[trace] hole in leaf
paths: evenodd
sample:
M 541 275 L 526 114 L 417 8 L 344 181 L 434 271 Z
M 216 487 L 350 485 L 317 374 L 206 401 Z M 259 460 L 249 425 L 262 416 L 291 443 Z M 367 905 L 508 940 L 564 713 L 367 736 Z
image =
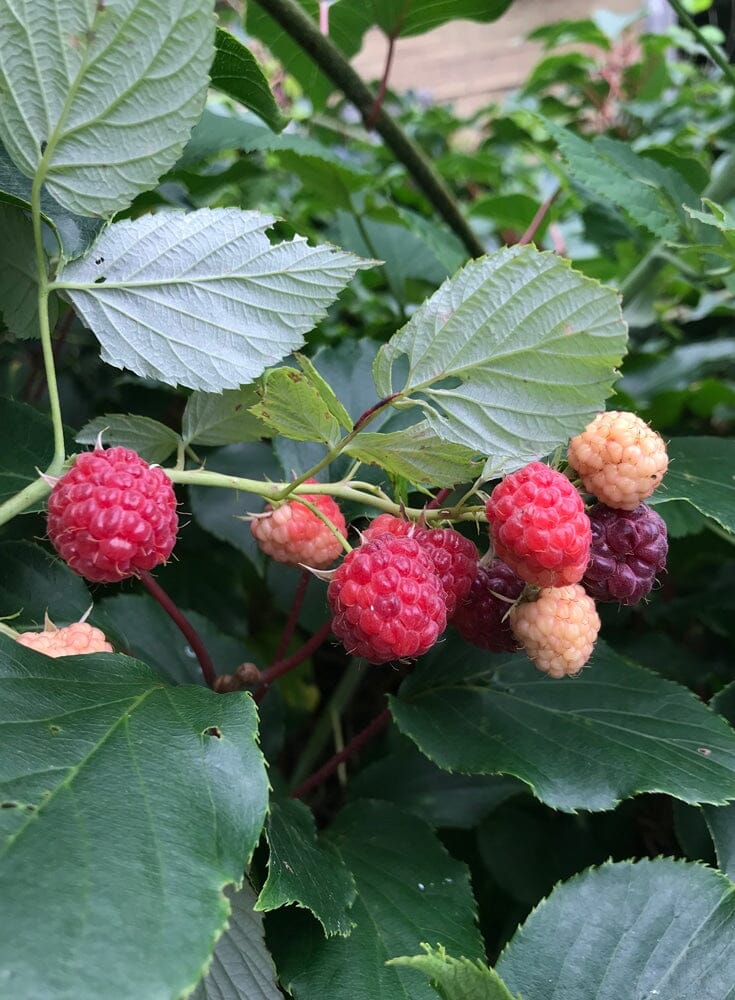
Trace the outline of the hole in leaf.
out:
M 212 736 L 218 739 L 222 739 L 222 734 L 220 729 L 216 726 L 212 726 L 204 731 L 204 735 Z
M 0 809 L 10 809 L 17 808 L 19 804 L 16 802 L 7 801 L 0 803 Z
M 47 728 L 49 728 L 49 732 L 52 734 L 57 734 L 61 731 L 61 727 L 57 726 L 59 725 L 52 724 Z
M 99 284 L 103 284 L 106 280 L 105 276 L 100 276 L 94 280 L 94 283 Z

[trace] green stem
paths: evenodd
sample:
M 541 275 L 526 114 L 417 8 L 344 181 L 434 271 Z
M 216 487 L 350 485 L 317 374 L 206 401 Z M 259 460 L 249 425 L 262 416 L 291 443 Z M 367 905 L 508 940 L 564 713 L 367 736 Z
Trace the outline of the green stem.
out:
M 297 502 L 307 507 L 314 515 L 320 519 L 341 545 L 347 555 L 352 551 L 352 547 L 342 533 L 325 513 L 315 504 L 303 497 L 298 495 L 293 499 Z
M 446 511 L 418 508 L 408 508 L 389 499 L 344 483 L 300 483 L 296 486 L 292 483 L 278 483 L 247 479 L 209 471 L 205 469 L 185 470 L 166 467 L 165 472 L 174 484 L 223 488 L 252 493 L 272 502 L 277 502 L 292 494 L 299 495 L 304 494 L 329 495 L 335 498 L 375 507 L 381 511 L 418 520 L 423 516 L 426 520 L 447 520 Z M 453 511 L 449 519 L 459 521 L 485 521 L 484 507 L 473 507 L 462 511 Z
M 728 62 L 724 54 L 714 45 L 708 39 L 691 17 L 680 0 L 669 0 L 670 5 L 676 13 L 681 22 L 685 24 L 705 49 L 714 63 L 719 67 L 731 85 L 735 87 L 735 72 Z
M 317 721 L 299 758 L 290 780 L 293 786 L 298 786 L 311 771 L 315 763 L 320 756 L 333 731 L 333 720 L 335 716 L 340 716 L 350 701 L 369 668 L 359 664 L 355 659 L 348 666 Z
M 303 10 L 295 0 L 256 0 L 259 4 L 303 50 L 358 109 L 366 122 L 375 106 L 375 96 L 334 44 L 320 32 L 318 26 Z M 437 211 L 461 240 L 472 257 L 483 256 L 486 251 L 463 215 L 453 195 L 420 147 L 408 136 L 382 107 L 375 118 L 374 127 L 398 160 L 404 164 L 413 179 Z

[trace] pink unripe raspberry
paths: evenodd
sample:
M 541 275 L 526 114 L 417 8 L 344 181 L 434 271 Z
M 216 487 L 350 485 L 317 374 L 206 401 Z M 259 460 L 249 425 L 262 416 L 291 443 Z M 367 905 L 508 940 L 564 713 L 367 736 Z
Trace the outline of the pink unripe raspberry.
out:
M 635 604 L 650 592 L 656 577 L 665 567 L 668 548 L 666 523 L 656 512 L 644 504 L 631 511 L 611 508 L 599 503 L 589 511 L 593 537 L 589 564 L 581 583 L 589 595 L 599 601 L 617 601 L 625 606 Z
M 77 622 L 60 629 L 48 622 L 43 632 L 28 632 L 18 635 L 17 642 L 38 652 L 54 658 L 65 656 L 106 652 L 112 652 L 113 648 L 102 631 L 84 622 Z
M 651 495 L 661 482 L 668 465 L 666 446 L 662 438 L 635 414 L 623 411 L 610 411 L 599 414 L 582 433 L 572 438 L 568 450 L 568 462 L 578 474 L 585 489 L 608 507 L 627 510 L 632 510 Z
M 363 533 L 363 540 L 369 541 L 385 533 L 400 537 L 413 537 L 430 555 L 445 592 L 448 618 L 453 615 L 458 602 L 467 595 L 474 578 L 478 555 L 476 545 L 451 528 L 426 528 L 405 519 L 388 514 L 382 514 L 375 518 Z
M 559 587 L 578 582 L 582 578 L 588 562 L 591 539 L 590 523 L 581 496 L 564 475 L 539 462 L 534 462 L 509 475 L 496 486 L 486 504 L 486 511 L 496 555 L 506 563 L 523 580 L 541 587 Z
M 342 544 L 324 521 L 304 504 L 292 499 L 275 508 L 269 504 L 265 509 L 265 514 L 257 516 L 251 521 L 251 531 L 262 551 L 278 562 L 294 565 L 302 564 L 315 569 L 322 569 L 331 565 L 343 551 Z M 318 494 L 306 494 L 302 497 L 317 507 L 344 537 L 347 532 L 346 522 L 340 508 L 331 496 Z M 317 482 L 314 478 L 306 482 Z
M 332 628 L 348 652 L 376 664 L 398 659 L 419 657 L 433 646 L 446 627 L 446 610 L 444 590 L 429 556 L 415 539 L 383 533 L 350 552 L 337 569 L 328 587 L 328 597 L 333 616 Z
M 557 679 L 577 674 L 590 659 L 600 627 L 600 620 L 593 601 L 579 584 L 540 590 L 536 600 L 519 604 L 512 609 L 510 619 L 513 632 L 526 653 L 538 669 Z
M 175 544 L 178 528 L 175 494 L 170 480 L 160 468 L 151 466 L 130 449 L 119 446 L 104 450 L 100 448 L 76 456 L 73 466 L 54 485 L 48 503 L 48 536 L 62 559 L 79 575 L 96 582 L 116 582 L 154 568 L 168 559 Z
M 515 651 L 520 647 L 510 627 L 509 613 L 513 602 L 519 598 L 525 586 L 524 582 L 503 562 L 497 559 L 487 566 L 477 563 L 475 576 L 469 593 L 459 605 L 450 622 L 466 641 L 480 648 L 496 652 Z

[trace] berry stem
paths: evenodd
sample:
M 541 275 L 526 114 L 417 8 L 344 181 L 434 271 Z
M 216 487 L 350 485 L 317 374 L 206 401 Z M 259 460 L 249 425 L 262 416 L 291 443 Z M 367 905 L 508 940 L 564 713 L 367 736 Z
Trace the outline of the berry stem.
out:
M 531 243 L 534 239 L 543 221 L 560 192 L 560 188 L 557 188 L 540 206 L 528 227 L 519 240 L 517 245 L 525 245 Z
M 295 593 L 290 613 L 270 665 L 271 666 L 281 660 L 287 648 L 296 626 L 311 575 L 308 570 L 302 570 L 300 576 Z
M 331 619 L 323 624 L 301 647 L 288 657 L 272 664 L 269 668 L 261 673 L 261 684 L 254 695 L 255 703 L 260 703 L 265 695 L 270 684 L 278 678 L 295 668 L 307 659 L 324 643 L 331 631 Z
M 452 488 L 443 488 L 437 492 L 436 496 L 435 496 L 426 503 L 425 510 L 435 510 L 441 508 L 446 500 L 452 493 Z
M 343 762 L 348 760 L 373 738 L 379 734 L 388 724 L 391 718 L 389 709 L 385 708 L 362 730 L 345 745 L 344 749 L 336 753 L 321 767 L 290 792 L 290 796 L 294 798 L 302 798 L 321 784 L 335 772 Z
M 417 520 L 423 515 L 429 520 L 486 521 L 484 507 L 480 505 L 459 510 L 459 504 L 454 508 L 450 517 L 442 510 L 426 510 L 422 508 L 408 508 L 392 501 L 380 491 L 371 486 L 369 490 L 361 484 L 333 483 L 275 483 L 232 476 L 203 469 L 185 470 L 167 468 L 163 470 L 173 483 L 180 484 L 233 489 L 258 495 L 271 502 L 279 502 L 290 495 L 295 496 L 303 494 L 329 495 L 336 498 L 374 507 L 384 512 Z
M 294 768 L 291 778 L 291 784 L 295 786 L 305 779 L 320 756 L 333 731 L 333 720 L 343 712 L 366 675 L 364 664 L 357 659 L 353 658 L 339 680 L 326 705 L 316 722 Z
M 148 571 L 140 572 L 139 578 L 148 591 L 177 626 L 194 652 L 200 665 L 205 681 L 210 688 L 214 689 L 217 676 L 212 660 L 200 636 L 192 624 L 184 615 L 179 608 Z
M 315 504 L 303 497 L 298 495 L 293 498 L 294 502 L 299 503 L 306 507 L 316 516 L 320 519 L 339 542 L 347 555 L 352 551 L 352 547 L 344 536 L 325 513 Z

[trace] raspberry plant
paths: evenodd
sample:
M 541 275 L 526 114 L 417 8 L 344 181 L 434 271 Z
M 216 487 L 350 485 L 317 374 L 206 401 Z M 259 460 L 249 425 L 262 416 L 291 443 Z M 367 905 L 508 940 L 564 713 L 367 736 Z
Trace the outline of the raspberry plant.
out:
M 320 31 L 314 3 L 252 0 L 244 24 L 286 67 L 275 98 L 233 8 L 206 0 L 0 0 L 0 301 L 3 371 L 0 454 L 0 882 L 5 922 L 0 942 L 0 994 L 16 997 L 385 1000 L 439 996 L 537 1000 L 659 996 L 724 999 L 735 989 L 731 912 L 735 769 L 731 606 L 734 522 L 732 422 L 733 166 L 730 109 L 735 77 L 717 44 L 688 20 L 667 34 L 635 36 L 610 20 L 570 22 L 535 33 L 548 50 L 578 40 L 586 54 L 549 51 L 525 83 L 523 98 L 475 119 L 483 142 L 466 155 L 451 140 L 463 123 L 444 110 L 385 100 L 386 86 L 369 89 L 345 61 L 373 23 L 394 43 L 457 17 L 495 20 L 510 2 L 334 3 Z

